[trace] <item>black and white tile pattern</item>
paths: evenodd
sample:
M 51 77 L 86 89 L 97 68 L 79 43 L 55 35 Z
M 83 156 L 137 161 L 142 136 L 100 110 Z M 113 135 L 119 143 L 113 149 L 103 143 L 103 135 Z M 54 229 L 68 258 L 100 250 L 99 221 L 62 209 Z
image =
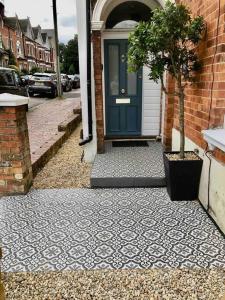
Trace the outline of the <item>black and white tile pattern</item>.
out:
M 105 153 L 96 155 L 91 174 L 91 187 L 150 187 L 165 186 L 165 174 L 163 160 L 163 148 L 161 143 L 152 141 L 153 142 L 148 142 L 149 147 L 113 147 L 111 142 L 106 142 L 106 149 Z
M 2 267 L 3 271 L 30 271 L 109 268 L 113 269 L 124 268 L 185 267 L 209 267 L 220 266 L 225 267 L 225 241 L 219 232 L 203 210 L 198 202 L 171 202 L 165 189 L 135 189 L 93 190 L 89 189 L 75 190 L 45 190 L 33 191 L 26 196 L 2 198 L 0 202 L 0 225 L 4 256 Z

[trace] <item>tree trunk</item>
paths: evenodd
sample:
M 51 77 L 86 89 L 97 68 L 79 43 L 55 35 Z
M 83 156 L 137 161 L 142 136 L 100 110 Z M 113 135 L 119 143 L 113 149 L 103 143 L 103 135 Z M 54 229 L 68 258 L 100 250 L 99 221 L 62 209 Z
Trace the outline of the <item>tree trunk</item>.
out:
M 179 87 L 179 116 L 180 134 L 180 159 L 184 159 L 185 157 L 185 139 L 184 122 L 184 100 L 185 98 L 184 91 L 181 85 Z

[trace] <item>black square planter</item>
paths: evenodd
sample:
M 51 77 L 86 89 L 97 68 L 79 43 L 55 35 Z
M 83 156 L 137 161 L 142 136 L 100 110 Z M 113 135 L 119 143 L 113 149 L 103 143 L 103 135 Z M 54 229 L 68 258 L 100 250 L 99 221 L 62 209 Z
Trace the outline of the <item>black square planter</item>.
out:
M 167 190 L 170 197 L 172 201 L 190 200 L 194 200 L 198 199 L 199 187 L 203 161 L 199 156 L 199 160 L 169 160 L 166 154 L 176 154 L 180 152 L 164 152 L 164 162 L 166 178 L 167 186 Z

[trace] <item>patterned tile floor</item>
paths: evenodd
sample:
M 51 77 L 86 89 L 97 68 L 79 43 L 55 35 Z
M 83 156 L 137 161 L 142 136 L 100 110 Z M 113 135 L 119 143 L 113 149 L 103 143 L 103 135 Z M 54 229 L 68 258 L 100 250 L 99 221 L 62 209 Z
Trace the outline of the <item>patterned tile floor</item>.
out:
M 0 234 L 3 245 L 4 257 L 2 267 L 5 272 L 19 271 L 62 270 L 110 268 L 110 269 L 127 268 L 178 267 L 204 267 L 225 266 L 225 241 L 219 232 L 203 210 L 198 202 L 171 202 L 165 189 L 125 189 L 113 190 L 70 189 L 66 190 L 35 190 L 24 196 L 2 198 L 0 202 Z
M 149 147 L 112 147 L 112 142 L 106 142 L 106 149 L 105 153 L 96 156 L 92 170 L 91 177 L 91 183 L 92 187 L 132 187 L 139 186 L 140 182 L 145 187 L 147 182 L 147 186 L 165 186 L 165 175 L 163 159 L 163 148 L 161 143 L 152 141 L 153 142 L 148 142 Z M 134 184 L 136 180 L 137 184 Z

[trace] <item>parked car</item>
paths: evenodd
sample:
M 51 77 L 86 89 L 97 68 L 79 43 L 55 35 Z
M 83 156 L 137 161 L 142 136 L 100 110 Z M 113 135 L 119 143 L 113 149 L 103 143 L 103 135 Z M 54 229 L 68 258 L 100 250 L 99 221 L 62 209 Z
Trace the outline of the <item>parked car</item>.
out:
M 31 80 L 32 75 L 25 75 L 21 76 L 22 79 L 28 86 L 29 82 L 30 78 Z
M 74 75 L 68 75 L 68 77 L 71 83 L 73 90 L 75 88 L 74 85 Z
M 32 96 L 35 94 L 37 94 L 46 95 L 52 98 L 53 98 L 57 97 L 58 93 L 57 90 L 57 83 L 56 76 L 55 74 L 41 73 L 35 73 L 31 78 L 29 81 L 28 91 L 30 96 Z
M 64 92 L 68 92 L 72 90 L 72 84 L 68 76 L 69 75 L 63 74 L 61 74 L 61 79 L 62 87 Z
M 80 88 L 80 75 L 79 74 L 75 74 L 74 77 L 74 79 L 76 83 L 75 86 L 76 84 L 76 88 Z
M 8 68 L 4 68 L 0 67 L 0 93 L 9 93 L 27 97 L 28 95 L 28 93 L 26 81 L 21 78 L 18 72 L 14 69 Z
M 74 89 L 76 89 L 80 87 L 80 79 L 79 75 L 68 75 L 69 78 L 71 82 L 73 90 Z

